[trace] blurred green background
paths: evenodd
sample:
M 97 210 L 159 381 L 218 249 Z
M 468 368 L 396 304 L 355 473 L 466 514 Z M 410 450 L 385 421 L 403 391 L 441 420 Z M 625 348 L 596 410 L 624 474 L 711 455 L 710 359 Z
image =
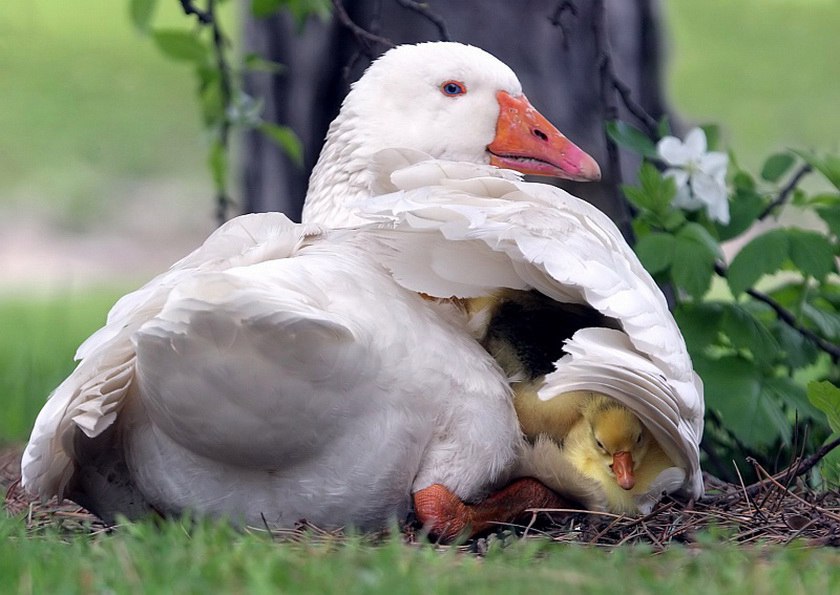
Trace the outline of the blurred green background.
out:
M 205 143 L 194 98 L 194 82 L 189 68 L 161 57 L 149 39 L 134 31 L 127 16 L 128 0 L 5 0 L 0 8 L 0 329 L 0 396 L 5 408 L 0 420 L 0 439 L 23 439 L 46 394 L 70 371 L 72 351 L 86 335 L 102 324 L 106 310 L 117 296 L 147 279 L 196 245 L 214 228 L 211 184 L 205 168 Z M 720 122 L 726 144 L 736 152 L 742 164 L 755 168 L 773 151 L 783 147 L 809 147 L 824 151 L 840 149 L 840 0 L 663 0 L 668 26 L 669 61 L 667 87 L 673 105 L 689 122 Z M 156 26 L 190 27 L 175 0 L 161 0 Z M 229 18 L 236 3 L 227 3 Z
M 205 144 L 194 99 L 194 82 L 189 67 L 163 59 L 149 39 L 134 31 L 127 17 L 128 1 L 6 0 L 0 12 L 0 234 L 0 264 L 7 274 L 0 281 L 0 290 L 14 286 L 16 281 L 58 278 L 68 282 L 100 278 L 84 268 L 84 259 L 96 261 L 97 252 L 122 253 L 131 237 L 136 239 L 119 270 L 123 277 L 136 268 L 138 280 L 164 266 L 213 229 L 210 183 L 204 165 Z M 674 105 L 689 121 L 721 123 L 725 141 L 747 165 L 754 166 L 774 150 L 786 146 L 838 149 L 840 126 L 836 115 L 840 97 L 840 0 L 665 0 L 669 57 L 667 88 Z M 160 1 L 157 26 L 190 27 L 175 0 Z M 63 257 L 49 265 L 50 249 Z M 81 238 L 94 236 L 102 240 L 98 246 Z M 76 262 L 67 250 L 78 249 Z M 227 5 L 229 17 L 236 6 Z

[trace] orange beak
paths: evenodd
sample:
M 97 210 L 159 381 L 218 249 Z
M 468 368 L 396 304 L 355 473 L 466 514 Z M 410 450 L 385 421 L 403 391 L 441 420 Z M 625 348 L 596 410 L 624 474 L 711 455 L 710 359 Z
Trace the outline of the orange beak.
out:
M 631 453 L 626 451 L 620 451 L 613 454 L 613 460 L 612 469 L 616 478 L 617 483 L 625 490 L 629 490 L 633 488 L 635 484 L 635 479 L 633 469 L 633 461 Z
M 601 176 L 600 168 L 594 159 L 570 141 L 533 107 L 525 96 L 513 97 L 505 91 L 499 91 L 496 96 L 500 108 L 495 137 L 487 149 L 491 156 L 490 163 L 495 166 L 514 170 L 527 174 L 557 177 L 577 181 L 598 181 Z

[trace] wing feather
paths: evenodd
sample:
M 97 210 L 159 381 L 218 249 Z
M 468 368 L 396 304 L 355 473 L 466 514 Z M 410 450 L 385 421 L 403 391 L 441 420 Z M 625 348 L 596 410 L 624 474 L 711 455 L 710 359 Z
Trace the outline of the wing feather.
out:
M 524 183 L 515 175 L 491 167 L 426 161 L 417 152 L 402 156 L 402 168 L 390 175 L 392 191 L 358 205 L 366 217 L 381 220 L 380 228 L 361 231 L 376 236 L 384 248 L 377 253 L 382 263 L 408 288 L 437 297 L 476 297 L 503 288 L 533 288 L 559 302 L 586 304 L 620 323 L 621 331 L 583 328 L 566 345 L 567 356 L 559 361 L 542 394 L 555 395 L 567 390 L 598 390 L 622 400 L 645 420 L 670 456 L 688 471 L 685 490 L 696 496 L 702 492 L 698 445 L 703 431 L 703 386 L 695 373 L 682 336 L 660 290 L 608 217 L 591 205 L 549 185 Z

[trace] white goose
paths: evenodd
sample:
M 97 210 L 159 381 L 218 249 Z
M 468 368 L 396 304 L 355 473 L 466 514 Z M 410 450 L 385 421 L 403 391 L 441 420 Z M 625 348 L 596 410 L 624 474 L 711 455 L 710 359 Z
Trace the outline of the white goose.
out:
M 455 297 L 488 296 L 500 288 L 535 289 L 560 302 L 584 303 L 617 321 L 622 339 L 604 343 L 574 336 L 558 369 L 569 369 L 568 379 L 556 382 L 559 392 L 592 382 L 636 410 L 686 477 L 677 487 L 696 497 L 700 488 L 697 446 L 702 428 L 702 399 L 681 337 L 657 289 L 605 215 L 551 186 L 526 184 L 490 164 L 577 179 L 597 178 L 597 165 L 558 132 L 528 104 L 512 71 L 482 50 L 447 42 L 398 47 L 373 64 L 351 91 L 331 129 L 310 183 L 302 226 L 278 214 L 246 215 L 221 226 L 199 249 L 114 306 L 105 325 L 78 349 L 79 366 L 56 390 L 39 415 L 22 460 L 22 482 L 27 489 L 44 497 L 59 494 L 75 499 L 109 521 L 118 513 L 136 517 L 151 509 L 170 514 L 186 510 L 248 522 L 287 525 L 303 518 L 323 526 L 377 527 L 406 512 L 412 493 L 420 514 L 440 535 L 451 536 L 468 524 L 477 530 L 501 502 L 506 514 L 552 502 L 553 494 L 536 482 L 522 479 L 480 504 L 470 507 L 511 475 L 524 446 L 515 417 L 506 375 L 467 330 L 482 321 L 468 320 Z M 638 360 L 644 360 L 640 390 L 635 383 Z M 592 360 L 597 377 L 588 377 L 586 361 Z

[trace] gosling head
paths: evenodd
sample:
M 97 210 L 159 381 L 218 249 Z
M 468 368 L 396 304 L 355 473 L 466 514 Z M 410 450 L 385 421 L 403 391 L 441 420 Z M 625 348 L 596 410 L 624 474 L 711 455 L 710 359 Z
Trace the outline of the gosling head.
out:
M 606 468 L 607 475 L 613 475 L 618 485 L 625 490 L 633 489 L 636 481 L 635 470 L 642 462 L 648 450 L 652 437 L 636 415 L 623 405 L 611 399 L 604 399 L 593 408 L 587 416 L 590 426 L 593 444 L 600 460 Z

